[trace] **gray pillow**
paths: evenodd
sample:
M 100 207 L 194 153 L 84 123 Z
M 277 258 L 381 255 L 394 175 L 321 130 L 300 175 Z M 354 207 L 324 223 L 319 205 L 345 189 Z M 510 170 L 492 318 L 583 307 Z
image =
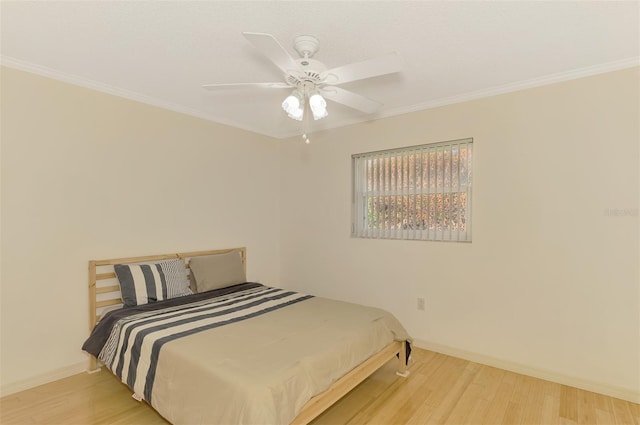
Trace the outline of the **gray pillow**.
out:
M 228 253 L 205 256 L 200 256 L 191 258 L 190 265 L 191 271 L 195 279 L 196 288 L 198 293 L 242 283 L 246 282 L 246 276 L 240 251 L 233 251 Z

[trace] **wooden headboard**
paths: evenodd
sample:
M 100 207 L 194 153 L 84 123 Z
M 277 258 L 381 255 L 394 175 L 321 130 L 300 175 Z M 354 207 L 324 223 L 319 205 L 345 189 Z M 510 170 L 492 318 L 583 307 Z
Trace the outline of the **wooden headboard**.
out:
M 113 266 L 116 264 L 125 264 L 145 262 L 151 262 L 178 258 L 183 260 L 186 268 L 189 268 L 189 262 L 192 257 L 227 253 L 233 251 L 239 251 L 241 255 L 243 265 L 246 273 L 246 247 L 176 253 L 123 258 L 100 260 L 89 260 L 89 331 L 93 329 L 107 307 L 122 304 L 120 288 L 117 279 Z M 92 358 L 90 370 L 96 370 L 96 359 Z

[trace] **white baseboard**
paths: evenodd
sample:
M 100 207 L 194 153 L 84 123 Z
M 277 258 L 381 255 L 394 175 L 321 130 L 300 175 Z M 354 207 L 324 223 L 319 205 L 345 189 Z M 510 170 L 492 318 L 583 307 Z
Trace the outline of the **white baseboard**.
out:
M 424 349 L 494 367 L 529 376 L 605 395 L 629 401 L 636 403 L 640 403 L 640 393 L 624 388 L 617 387 L 606 384 L 566 375 L 552 371 L 529 366 L 468 351 L 422 340 L 414 340 L 415 347 Z
M 0 386 L 0 397 L 2 397 L 48 383 L 74 375 L 83 372 L 87 370 L 87 361 L 71 365 L 43 374 L 19 381 Z
M 631 390 L 591 381 L 547 370 L 520 364 L 460 349 L 417 339 L 413 341 L 415 347 L 448 355 L 486 365 L 558 383 L 633 402 L 640 403 L 640 394 Z M 2 397 L 87 371 L 87 362 L 81 362 L 37 376 L 5 385 L 0 386 L 0 397 Z

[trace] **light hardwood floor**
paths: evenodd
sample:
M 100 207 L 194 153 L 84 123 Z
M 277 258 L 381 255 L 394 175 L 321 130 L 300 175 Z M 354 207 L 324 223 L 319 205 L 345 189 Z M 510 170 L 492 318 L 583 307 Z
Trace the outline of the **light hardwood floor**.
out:
M 395 375 L 396 362 L 391 361 L 315 420 L 313 425 L 342 424 L 499 424 L 613 424 L 640 425 L 640 405 L 574 388 L 415 348 L 409 378 L 401 378 Z M 0 399 L 0 424 L 168 424 L 152 408 L 131 398 L 131 392 L 110 373 L 104 370 L 95 374 L 80 374 Z

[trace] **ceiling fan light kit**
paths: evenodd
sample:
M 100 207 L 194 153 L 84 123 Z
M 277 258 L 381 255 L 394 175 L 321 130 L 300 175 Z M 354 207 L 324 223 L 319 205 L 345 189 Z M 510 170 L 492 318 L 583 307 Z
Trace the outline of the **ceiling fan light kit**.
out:
M 314 120 L 319 120 L 329 115 L 326 108 L 327 104 L 325 100 L 317 91 L 310 93 L 305 92 L 301 93 L 299 89 L 295 89 L 282 103 L 282 107 L 289 117 L 300 122 L 303 119 L 306 102 L 305 101 L 308 97 L 308 103 L 313 115 Z
M 254 86 L 269 88 L 293 88 L 292 93 L 283 100 L 282 107 L 289 117 L 302 122 L 307 104 L 315 121 L 328 116 L 326 99 L 342 104 L 350 108 L 369 114 L 376 112 L 382 104 L 363 96 L 336 86 L 341 84 L 401 71 L 401 63 L 399 55 L 395 52 L 375 58 L 329 69 L 321 62 L 312 58 L 319 49 L 319 39 L 310 35 L 299 35 L 294 40 L 294 48 L 301 57 L 295 60 L 271 34 L 244 32 L 243 35 L 265 56 L 284 72 L 284 82 L 257 83 L 210 84 L 202 86 L 207 89 Z

